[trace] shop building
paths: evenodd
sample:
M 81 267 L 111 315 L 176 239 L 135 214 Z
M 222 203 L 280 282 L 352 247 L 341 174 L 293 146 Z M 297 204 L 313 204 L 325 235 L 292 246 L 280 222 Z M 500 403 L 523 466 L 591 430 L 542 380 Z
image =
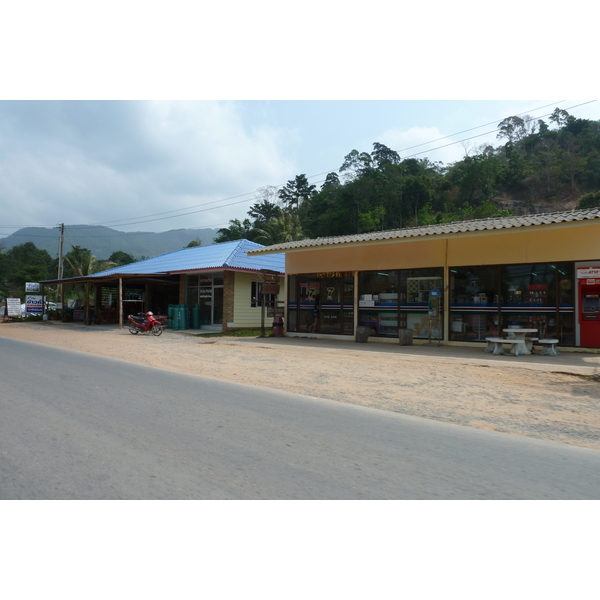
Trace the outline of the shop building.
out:
M 411 329 L 414 340 L 428 341 L 434 339 L 446 344 L 483 344 L 486 336 L 497 336 L 502 329 L 514 326 L 537 329 L 540 338 L 558 338 L 560 346 L 600 348 L 600 208 L 514 217 L 485 219 L 345 236 L 297 241 L 253 250 L 250 257 L 284 252 L 286 256 L 286 335 L 306 335 L 316 317 L 316 335 L 345 338 L 354 335 L 358 326 L 369 326 L 375 333 L 371 339 L 397 342 L 400 329 Z
M 88 300 L 79 312 L 82 319 L 85 312 L 89 321 L 124 323 L 128 314 L 151 311 L 158 315 L 167 316 L 169 305 L 198 307 L 200 328 L 222 330 L 262 326 L 261 285 L 266 278 L 278 283 L 279 289 L 283 290 L 285 254 L 249 257 L 247 251 L 262 248 L 260 244 L 245 240 L 188 248 L 93 274 L 88 276 L 42 282 L 45 286 L 59 284 L 81 284 L 89 288 Z M 272 294 L 265 298 L 272 303 L 277 302 L 278 296 Z M 272 317 L 265 322 L 269 327 L 272 323 Z

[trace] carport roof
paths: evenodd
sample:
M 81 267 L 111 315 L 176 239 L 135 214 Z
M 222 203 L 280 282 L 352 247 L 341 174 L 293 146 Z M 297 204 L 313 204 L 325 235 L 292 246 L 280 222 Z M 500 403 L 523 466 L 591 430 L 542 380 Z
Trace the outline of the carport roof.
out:
M 209 246 L 200 246 L 179 250 L 156 257 L 117 267 L 82 277 L 77 277 L 60 280 L 49 280 L 41 283 L 77 282 L 113 279 L 121 277 L 152 276 L 168 275 L 191 271 L 198 271 L 216 269 L 229 269 L 256 272 L 264 270 L 285 274 L 285 254 L 274 254 L 263 256 L 248 256 L 247 251 L 263 248 L 260 244 L 243 239 Z

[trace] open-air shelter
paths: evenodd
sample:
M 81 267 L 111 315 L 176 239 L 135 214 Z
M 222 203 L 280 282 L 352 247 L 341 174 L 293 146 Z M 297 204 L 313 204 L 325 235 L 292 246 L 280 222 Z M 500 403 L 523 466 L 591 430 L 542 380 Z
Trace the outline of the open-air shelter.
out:
M 261 322 L 261 285 L 267 280 L 283 287 L 285 267 L 285 254 L 277 254 L 249 258 L 247 251 L 262 248 L 259 244 L 244 239 L 226 243 L 188 248 L 84 276 L 42 281 L 42 285 L 81 285 L 86 289 L 84 305 L 81 309 L 86 322 L 113 322 L 122 325 L 128 314 L 151 311 L 158 315 L 167 315 L 169 305 L 199 305 L 201 327 L 218 330 L 259 326 Z M 269 301 L 275 303 L 278 295 L 270 294 Z

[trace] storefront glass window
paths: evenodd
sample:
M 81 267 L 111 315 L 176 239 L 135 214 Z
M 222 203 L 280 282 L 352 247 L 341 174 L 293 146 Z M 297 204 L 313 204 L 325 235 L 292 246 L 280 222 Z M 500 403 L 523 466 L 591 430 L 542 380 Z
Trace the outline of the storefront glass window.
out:
M 287 289 L 288 295 L 287 302 L 288 306 L 287 325 L 287 331 L 292 332 L 297 332 L 297 320 L 298 308 L 296 299 L 297 289 L 297 279 L 295 274 L 288 277 L 288 284 Z
M 376 335 L 396 337 L 398 333 L 398 309 L 399 287 L 399 272 L 395 271 L 376 271 L 360 272 L 359 277 L 359 325 L 374 328 Z
M 501 319 L 502 329 L 513 327 L 537 329 L 538 333 L 533 335 L 541 338 L 556 337 L 560 336 L 560 319 L 558 313 L 557 299 L 560 295 L 560 281 L 566 277 L 568 269 L 562 264 L 547 263 L 539 264 L 508 265 L 501 267 Z
M 443 339 L 443 268 L 439 268 L 404 270 L 400 271 L 400 315 L 398 323 L 399 327 L 413 329 L 413 338 L 426 338 Z M 430 300 L 435 289 L 439 295 L 437 315 L 429 315 Z
M 566 345 L 575 345 L 575 267 L 573 263 L 556 263 L 557 278 L 558 322 L 558 329 L 556 337 L 559 339 L 559 343 Z
M 352 335 L 354 314 L 353 303 L 353 275 L 349 273 L 321 273 L 298 275 L 289 278 L 288 309 L 288 331 Z M 317 317 L 317 324 L 314 330 L 309 328 Z
M 515 265 L 455 267 L 450 268 L 451 311 L 450 316 L 450 340 L 484 341 L 486 337 L 504 335 L 503 329 L 514 327 L 537 329 L 538 333 L 532 336 L 543 338 L 558 338 L 561 344 L 574 345 L 574 268 L 572 263 L 544 263 Z
M 486 336 L 498 336 L 499 267 L 495 266 L 472 266 L 470 267 L 451 267 L 450 274 L 451 310 L 450 315 L 450 340 L 476 341 L 484 340 Z
M 186 302 L 192 307 L 199 304 L 200 314 L 200 325 L 217 325 L 222 324 L 223 316 L 223 273 L 219 274 L 211 274 L 189 275 L 187 279 Z

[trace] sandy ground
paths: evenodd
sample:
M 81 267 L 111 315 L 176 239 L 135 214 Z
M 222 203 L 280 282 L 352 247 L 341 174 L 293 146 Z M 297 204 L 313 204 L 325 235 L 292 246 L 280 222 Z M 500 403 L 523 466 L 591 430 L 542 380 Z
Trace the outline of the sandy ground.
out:
M 246 384 L 266 387 L 468 426 L 600 449 L 600 378 L 543 370 L 534 371 L 503 365 L 490 365 L 488 361 L 432 360 L 427 356 L 417 356 L 391 352 L 372 352 L 298 343 L 277 343 L 281 340 L 237 338 L 205 338 L 185 332 L 166 331 L 162 336 L 141 335 L 133 336 L 125 330 L 67 326 L 36 322 L 32 323 L 0 323 L 0 336 L 128 361 L 148 366 Z

